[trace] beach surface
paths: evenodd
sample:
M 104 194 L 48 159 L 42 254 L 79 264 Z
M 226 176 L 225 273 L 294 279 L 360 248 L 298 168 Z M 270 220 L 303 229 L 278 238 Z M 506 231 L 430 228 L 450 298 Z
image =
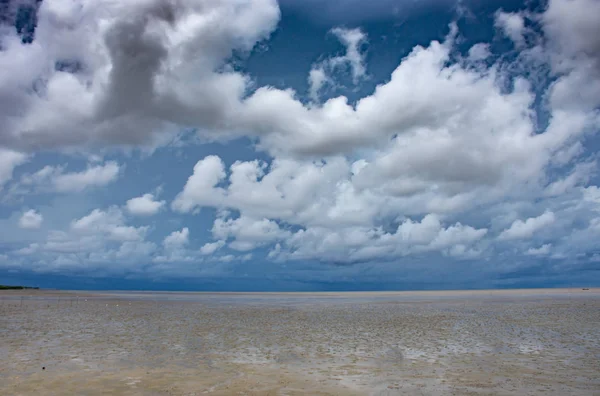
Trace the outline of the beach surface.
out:
M 202 293 L 19 291 L 0 291 L 0 395 L 408 395 L 600 395 L 600 289 L 564 289 L 479 291 L 338 293 Z

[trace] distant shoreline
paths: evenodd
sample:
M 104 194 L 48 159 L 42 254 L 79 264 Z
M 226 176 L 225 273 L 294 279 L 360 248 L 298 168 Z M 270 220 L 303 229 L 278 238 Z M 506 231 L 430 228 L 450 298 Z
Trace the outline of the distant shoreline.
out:
M 333 297 L 342 295 L 359 296 L 377 295 L 384 296 L 404 295 L 429 296 L 488 295 L 504 295 L 519 294 L 524 295 L 559 294 L 565 294 L 577 292 L 584 292 L 592 294 L 600 293 L 600 287 L 545 288 L 507 289 L 482 289 L 450 290 L 409 290 L 387 291 L 274 291 L 191 291 L 119 290 L 79 290 L 35 288 L 21 287 L 16 286 L 9 289 L 0 287 L 0 291 L 22 294 L 67 295 L 97 295 L 115 296 L 122 295 L 126 296 L 145 295 L 198 295 L 245 296 L 276 295 L 299 296 L 329 296 Z

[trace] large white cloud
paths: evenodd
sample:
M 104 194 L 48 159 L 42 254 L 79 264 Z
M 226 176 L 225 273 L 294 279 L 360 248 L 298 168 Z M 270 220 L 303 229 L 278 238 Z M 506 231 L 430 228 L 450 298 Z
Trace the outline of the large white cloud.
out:
M 495 69 L 481 70 L 457 64 L 447 65 L 456 32 L 454 27 L 445 43 L 432 42 L 427 48 L 416 47 L 392 74 L 391 79 L 353 106 L 343 97 L 332 98 L 322 105 L 307 107 L 296 98 L 293 91 L 261 86 L 246 99 L 241 99 L 248 93 L 248 77 L 223 66 L 232 52 L 249 50 L 275 28 L 280 13 L 274 0 L 246 0 L 233 3 L 223 1 L 162 3 L 158 1 L 130 2 L 85 2 L 79 8 L 61 0 L 49 0 L 40 7 L 34 45 L 22 45 L 17 37 L 5 38 L 4 96 L 23 102 L 18 111 L 5 110 L 1 145 L 27 149 L 93 144 L 141 144 L 155 142 L 156 133 L 173 131 L 175 125 L 199 127 L 203 133 L 213 137 L 244 133 L 260 137 L 262 144 L 274 153 L 340 153 L 366 146 L 380 146 L 396 135 L 405 139 L 417 133 L 440 136 L 445 133 L 451 144 L 478 135 L 482 149 L 485 145 L 496 147 L 509 138 L 534 147 L 538 157 L 558 149 L 578 131 L 573 129 L 566 137 L 550 128 L 542 139 L 532 136 L 533 123 L 527 113 L 532 97 L 526 84 L 518 82 L 516 92 L 505 94 L 497 83 Z M 596 43 L 582 34 L 574 35 L 567 28 L 578 24 L 579 18 L 554 16 L 566 0 L 553 0 L 543 18 L 552 53 L 579 59 L 595 48 Z M 333 29 L 348 48 L 345 56 L 329 59 L 335 64 L 348 64 L 356 80 L 365 73 L 359 46 L 365 35 L 357 30 Z M 46 82 L 42 90 L 31 92 L 18 88 L 39 80 Z M 75 73 L 52 69 L 56 61 L 75 65 Z M 588 0 L 577 0 L 572 6 L 578 10 L 595 5 Z M 578 27 L 578 31 L 594 32 L 593 25 Z M 581 44 L 564 46 L 565 36 Z M 553 96 L 557 102 L 561 86 L 557 82 Z M 511 157 L 514 147 L 508 147 L 501 153 Z M 583 71 L 572 68 L 570 78 Z
M 173 206 L 185 212 L 204 206 L 225 210 L 224 215 L 216 218 L 212 229 L 213 237 L 222 243 L 231 238 L 230 248 L 244 251 L 268 244 L 279 243 L 277 257 L 322 259 L 327 258 L 343 261 L 389 257 L 432 251 L 441 252 L 455 245 L 470 244 L 482 238 L 488 231 L 459 224 L 443 227 L 440 218 L 435 215 L 427 215 L 420 223 L 405 219 L 394 233 L 385 232 L 381 227 L 381 220 L 406 213 L 409 203 L 379 192 L 357 188 L 353 183 L 353 167 L 356 173 L 358 167 L 339 157 L 318 163 L 292 160 L 276 161 L 269 167 L 259 161 L 237 162 L 231 165 L 228 178 L 221 160 L 213 156 L 199 161 L 183 191 L 174 201 Z M 427 204 L 412 208 L 413 213 L 428 213 Z M 301 228 L 295 232 L 281 227 L 279 222 Z M 241 216 L 236 218 L 228 217 L 228 209 L 239 211 Z M 186 206 L 181 205 L 182 197 L 186 197 Z M 350 255 L 351 248 L 358 250 Z
M 74 2 L 67 0 L 46 0 L 39 7 L 34 43 L 22 45 L 20 37 L 5 31 L 2 37 L 3 49 L 0 53 L 0 120 L 0 144 L 30 150 L 88 145 L 133 145 L 153 143 L 160 133 L 176 132 L 175 124 L 223 127 L 236 111 L 248 83 L 248 78 L 223 66 L 235 51 L 247 51 L 273 31 L 279 18 L 276 0 L 204 1 L 189 0 L 170 2 L 155 0 L 113 2 L 109 0 Z
M 48 0 L 40 8 L 34 45 L 22 45 L 17 37 L 7 38 L 5 78 L 12 83 L 5 85 L 5 96 L 17 96 L 23 103 L 18 112 L 6 110 L 2 145 L 26 148 L 88 144 L 139 144 L 152 142 L 159 131 L 173 131 L 168 125 L 193 126 L 212 137 L 240 132 L 260 137 L 260 144 L 274 153 L 336 154 L 366 147 L 380 147 L 396 135 L 403 146 L 425 141 L 432 136 L 444 140 L 439 150 L 463 160 L 457 164 L 456 172 L 481 167 L 477 159 L 490 157 L 500 147 L 496 158 L 504 167 L 531 150 L 525 169 L 542 167 L 549 156 L 578 135 L 588 123 L 576 123 L 583 115 L 578 112 L 553 118 L 554 124 L 541 136 L 536 136 L 529 109 L 533 99 L 528 84 L 517 80 L 515 92 L 504 93 L 497 81 L 496 67 L 483 70 L 455 63 L 448 65 L 456 31 L 454 26 L 445 43 L 432 42 L 427 48 L 417 47 L 394 71 L 389 81 L 353 105 L 343 96 L 330 99 L 322 105 L 305 106 L 291 90 L 260 87 L 246 99 L 249 78 L 224 66 L 232 51 L 250 49 L 273 30 L 279 17 L 276 1 L 260 0 L 201 2 L 85 2 L 80 8 L 61 0 Z M 598 7 L 593 0 L 575 0 L 565 18 L 558 15 L 566 0 L 553 0 L 541 19 L 550 41 L 541 51 L 568 59 L 571 64 L 583 65 L 596 48 L 596 42 L 583 34 L 596 32 L 589 18 L 580 19 L 581 9 Z M 335 64 L 349 64 L 355 80 L 365 73 L 359 46 L 365 35 L 358 30 L 333 29 L 334 33 L 346 44 L 347 52 L 344 56 L 328 59 Z M 562 86 L 585 71 L 585 67 L 573 67 L 552 87 L 552 102 L 566 101 Z M 69 61 L 78 65 L 75 73 L 54 70 L 43 65 Z M 521 15 L 498 14 L 501 25 L 514 30 Z M 35 80 L 45 81 L 44 94 L 18 89 Z M 315 84 L 323 83 L 323 75 L 313 75 Z M 586 96 L 596 96 L 597 90 L 588 87 Z M 497 164 L 482 161 L 489 167 L 497 168 Z M 470 156 L 457 150 L 461 146 Z M 569 38 L 575 45 L 565 45 Z M 468 140 L 477 146 L 464 145 Z

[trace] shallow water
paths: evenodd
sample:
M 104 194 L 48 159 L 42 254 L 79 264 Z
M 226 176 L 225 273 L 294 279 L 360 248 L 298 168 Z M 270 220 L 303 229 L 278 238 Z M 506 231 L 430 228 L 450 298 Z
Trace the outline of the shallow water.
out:
M 600 292 L 596 290 L 536 290 L 521 291 L 362 293 L 167 293 L 128 292 L 92 293 L 0 293 L 0 352 L 3 361 L 0 371 L 0 394 L 122 394 L 126 395 L 263 394 L 397 395 L 506 394 L 600 395 Z

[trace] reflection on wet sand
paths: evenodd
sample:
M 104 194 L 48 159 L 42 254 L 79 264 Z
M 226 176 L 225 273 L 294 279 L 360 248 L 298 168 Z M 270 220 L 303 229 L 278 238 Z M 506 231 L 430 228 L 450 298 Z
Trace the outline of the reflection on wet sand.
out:
M 548 394 L 557 395 L 600 395 L 600 290 L 546 291 L 297 294 L 135 293 L 90 294 L 55 292 L 4 292 L 0 294 L 0 356 L 0 395 L 120 394 L 221 395 L 392 395 L 403 394 L 448 395 Z

